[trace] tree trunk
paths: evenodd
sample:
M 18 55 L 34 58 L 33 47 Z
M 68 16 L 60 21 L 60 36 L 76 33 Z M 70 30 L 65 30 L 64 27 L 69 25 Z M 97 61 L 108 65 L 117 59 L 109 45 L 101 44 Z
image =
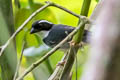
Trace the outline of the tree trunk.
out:
M 102 9 L 100 9 L 99 15 L 97 17 L 94 25 L 92 26 L 95 27 L 94 34 L 93 32 L 93 37 L 91 41 L 91 51 L 89 55 L 88 61 L 85 67 L 84 72 L 84 73 L 81 80 L 120 80 L 120 8 L 120 0 L 102 0 Z

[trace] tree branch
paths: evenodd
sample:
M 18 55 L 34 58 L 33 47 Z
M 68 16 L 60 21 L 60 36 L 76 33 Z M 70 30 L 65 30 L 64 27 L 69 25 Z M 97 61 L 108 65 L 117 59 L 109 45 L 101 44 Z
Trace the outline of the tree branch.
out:
M 22 51 L 21 52 L 20 59 L 17 65 L 16 71 L 14 77 L 14 79 L 12 80 L 16 80 L 18 73 L 20 65 L 22 60 L 24 48 L 25 47 L 25 43 L 23 43 Z

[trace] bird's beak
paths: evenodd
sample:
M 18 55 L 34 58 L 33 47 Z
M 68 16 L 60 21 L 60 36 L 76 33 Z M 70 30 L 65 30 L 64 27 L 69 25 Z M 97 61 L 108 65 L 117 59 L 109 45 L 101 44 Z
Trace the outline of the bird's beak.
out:
M 30 34 L 32 34 L 36 32 L 34 29 L 35 28 L 31 28 Z

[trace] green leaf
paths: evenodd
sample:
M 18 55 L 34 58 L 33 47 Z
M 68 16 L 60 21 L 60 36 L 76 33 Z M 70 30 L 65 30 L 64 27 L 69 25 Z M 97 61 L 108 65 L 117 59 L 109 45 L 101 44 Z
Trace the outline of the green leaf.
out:
M 0 46 L 4 44 L 5 44 L 5 43 L 10 37 L 10 36 L 14 31 L 13 27 L 14 29 L 13 15 L 12 4 L 11 0 L 0 0 Z M 9 45 L 4 52 L 2 56 L 0 56 L 0 68 L 1 68 L 0 72 L 2 79 L 3 80 L 13 80 L 13 77 L 15 72 L 17 61 L 17 55 L 15 50 L 15 46 L 13 42 L 13 40 Z

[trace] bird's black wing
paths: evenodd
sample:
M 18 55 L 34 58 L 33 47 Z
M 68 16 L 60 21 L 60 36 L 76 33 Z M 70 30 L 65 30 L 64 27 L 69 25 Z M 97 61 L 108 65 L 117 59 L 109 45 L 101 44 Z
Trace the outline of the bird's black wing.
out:
M 75 28 L 70 26 L 59 24 L 58 25 L 54 25 L 50 31 L 48 35 L 49 36 L 46 36 L 43 40 L 45 43 L 51 47 L 54 47 L 55 46 L 64 39 L 67 35 L 71 33 Z M 70 41 L 72 38 L 69 40 Z

